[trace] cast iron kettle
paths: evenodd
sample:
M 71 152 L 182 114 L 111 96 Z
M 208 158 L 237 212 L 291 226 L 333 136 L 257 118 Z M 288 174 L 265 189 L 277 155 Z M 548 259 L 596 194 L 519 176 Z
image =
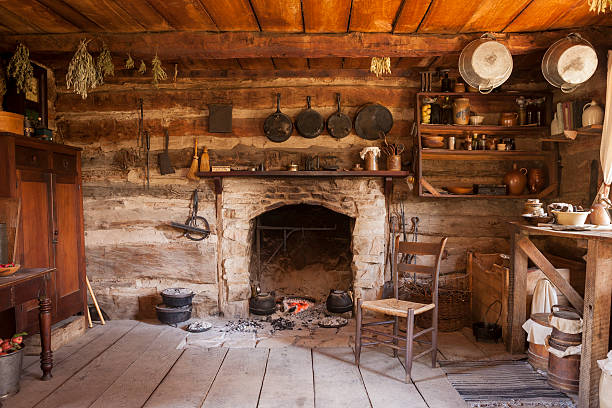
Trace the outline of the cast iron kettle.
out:
M 337 111 L 330 115 L 327 120 L 327 128 L 330 135 L 335 138 L 340 139 L 346 137 L 350 132 L 352 128 L 352 122 L 350 118 L 345 114 L 341 112 L 340 93 L 336 94 L 337 102 Z
M 286 141 L 291 136 L 293 129 L 293 124 L 290 118 L 285 114 L 280 111 L 280 93 L 277 93 L 277 111 L 267 117 L 264 123 L 264 134 L 273 142 L 280 143 Z
M 339 290 L 335 290 L 331 289 L 326 301 L 326 307 L 329 312 L 336 313 L 343 313 L 351 311 L 353 308 L 353 303 L 352 299 L 347 292 Z
M 311 97 L 307 95 L 307 108 L 298 114 L 295 124 L 298 132 L 301 135 L 306 138 L 315 138 L 321 134 L 324 129 L 325 123 L 323 117 L 316 111 L 311 108 Z
M 249 311 L 254 314 L 259 315 L 269 315 L 275 312 L 276 307 L 275 296 L 275 292 L 273 291 L 268 293 L 263 292 L 251 297 L 249 301 Z

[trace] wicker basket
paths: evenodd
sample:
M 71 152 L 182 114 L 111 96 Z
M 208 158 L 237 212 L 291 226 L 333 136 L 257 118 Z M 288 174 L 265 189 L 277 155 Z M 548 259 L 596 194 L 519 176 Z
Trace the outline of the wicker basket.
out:
M 469 287 L 469 275 L 464 271 L 460 272 L 455 272 L 441 276 L 439 281 L 438 304 L 438 330 L 444 332 L 450 332 L 459 330 L 469 324 L 471 291 Z M 425 279 L 418 280 L 406 279 L 400 284 L 399 293 L 399 299 L 422 303 L 431 303 L 431 280 Z M 426 328 L 431 327 L 433 311 L 431 311 L 415 316 L 416 323 L 419 327 Z

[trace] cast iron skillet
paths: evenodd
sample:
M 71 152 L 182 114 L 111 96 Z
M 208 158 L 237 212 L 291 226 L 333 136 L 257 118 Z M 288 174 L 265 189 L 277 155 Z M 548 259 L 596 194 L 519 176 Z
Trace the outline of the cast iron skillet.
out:
M 307 109 L 306 109 L 299 113 L 296 119 L 296 127 L 299 134 L 306 138 L 315 138 L 321 134 L 325 125 L 323 117 L 316 111 L 311 108 L 311 97 L 307 95 Z
M 352 128 L 352 122 L 350 118 L 345 114 L 341 113 L 340 94 L 336 94 L 338 110 L 328 117 L 327 122 L 327 128 L 330 135 L 335 138 L 340 139 L 346 137 L 350 132 Z
M 358 136 L 367 140 L 375 140 L 380 138 L 381 133 L 386 134 L 390 131 L 393 125 L 393 118 L 391 112 L 385 107 L 379 104 L 369 103 L 360 108 L 355 118 L 355 130 Z
M 291 119 L 280 111 L 280 93 L 277 93 L 277 111 L 267 117 L 264 123 L 264 133 L 271 141 L 279 143 L 287 140 L 291 136 L 293 129 L 293 125 Z

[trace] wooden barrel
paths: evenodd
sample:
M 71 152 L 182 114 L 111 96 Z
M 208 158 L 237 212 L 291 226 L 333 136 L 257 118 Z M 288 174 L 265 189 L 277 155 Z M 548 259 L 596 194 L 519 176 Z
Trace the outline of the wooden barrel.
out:
M 551 386 L 563 391 L 573 393 L 578 393 L 579 389 L 580 363 L 581 355 L 572 355 L 561 358 L 549 352 L 548 381 Z M 582 333 L 574 334 L 570 334 L 562 332 L 553 327 L 553 330 L 548 342 L 550 347 L 564 352 L 568 347 L 581 345 L 582 341 Z M 574 320 L 579 319 L 577 312 L 565 311 L 557 311 L 553 310 L 554 316 Z
M 533 367 L 538 370 L 547 371 L 548 367 L 549 353 L 545 345 L 536 344 L 530 342 L 528 350 L 528 360 L 529 364 Z M 530 317 L 534 322 L 546 327 L 550 327 L 548 321 L 548 313 L 537 313 L 530 316 Z

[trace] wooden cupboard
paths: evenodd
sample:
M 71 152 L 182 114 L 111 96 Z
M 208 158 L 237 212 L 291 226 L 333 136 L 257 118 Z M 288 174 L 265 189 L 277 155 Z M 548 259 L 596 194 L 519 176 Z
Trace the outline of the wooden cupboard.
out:
M 52 301 L 52 324 L 85 310 L 86 298 L 84 245 L 80 155 L 80 149 L 54 143 L 8 134 L 0 134 L 0 197 L 19 198 L 21 205 L 17 250 L 17 261 L 24 267 L 31 268 L 50 267 L 57 268 L 49 282 L 48 292 Z M 37 328 L 38 302 L 30 302 L 15 310 L 15 325 L 18 330 L 33 330 Z

